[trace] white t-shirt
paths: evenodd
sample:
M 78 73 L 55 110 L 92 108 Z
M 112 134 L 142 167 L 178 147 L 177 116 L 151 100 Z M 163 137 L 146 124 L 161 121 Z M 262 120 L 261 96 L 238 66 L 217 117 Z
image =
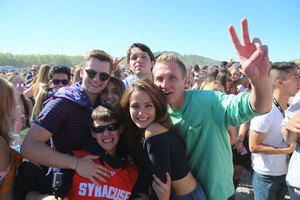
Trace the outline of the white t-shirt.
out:
M 250 129 L 259 132 L 263 133 L 267 133 L 267 135 L 263 142 L 263 144 L 275 147 L 288 147 L 288 144 L 285 142 L 281 133 L 281 123 L 283 119 L 283 116 L 279 109 L 272 103 L 272 110 L 267 114 L 256 117 L 254 117 L 251 121 Z M 256 153 L 252 153 L 252 166 L 255 171 L 261 174 L 265 175 L 278 176 L 287 174 L 288 164 L 287 154 L 272 154 Z
M 289 165 L 288 172 L 286 178 L 287 185 L 298 188 L 300 188 L 300 139 L 299 141 L 298 139 L 296 148 L 292 155 Z M 290 107 L 286 110 L 285 115 L 286 115 L 282 123 L 283 126 L 286 125 L 289 120 L 298 112 L 300 112 L 300 90 L 296 95 L 293 100 L 293 102 Z

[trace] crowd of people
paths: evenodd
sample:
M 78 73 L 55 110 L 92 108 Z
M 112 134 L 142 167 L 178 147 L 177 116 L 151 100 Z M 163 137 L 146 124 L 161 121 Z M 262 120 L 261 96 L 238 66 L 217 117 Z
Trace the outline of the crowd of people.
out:
M 271 63 L 268 56 L 268 46 L 262 45 L 257 37 L 251 43 L 246 19 L 242 19 L 242 44 L 232 25 L 228 29 L 240 61 L 222 62 L 220 66 L 201 66 L 196 64 L 188 67 L 174 54 L 166 53 L 155 56 L 147 45 L 140 43 L 131 44 L 127 52 L 127 63 L 130 71 L 122 71 L 118 65 L 122 59 L 114 59 L 103 50 L 92 50 L 86 54 L 81 65 L 71 68 L 67 66 L 33 65 L 28 76 L 11 71 L 0 76 L 0 124 L 0 200 L 21 199 L 108 199 L 165 200 L 169 199 L 180 200 L 219 200 L 236 199 L 235 192 L 244 168 L 253 172 L 254 199 L 283 199 L 288 193 L 292 199 L 300 199 L 300 174 L 298 169 L 300 144 L 299 91 L 300 87 L 299 68 L 296 63 L 289 62 Z

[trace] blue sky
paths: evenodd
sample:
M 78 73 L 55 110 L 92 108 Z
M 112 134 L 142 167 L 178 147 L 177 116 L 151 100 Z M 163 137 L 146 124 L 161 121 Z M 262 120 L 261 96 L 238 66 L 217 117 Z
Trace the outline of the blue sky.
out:
M 237 59 L 236 53 L 228 32 L 227 26 L 233 24 L 240 37 L 240 20 L 245 16 L 248 20 L 250 37 L 260 37 L 263 43 L 269 46 L 270 61 L 287 61 L 300 59 L 300 16 L 299 12 L 300 0 L 258 0 L 246 1 L 230 0 L 224 1 L 204 0 L 168 1 L 158 0 L 112 0 L 108 1 L 96 0 L 17 0 L 0 0 L 0 52 L 16 54 L 49 54 L 83 55 L 89 51 L 95 49 L 101 49 L 115 57 L 125 56 L 129 46 L 135 42 L 141 42 L 147 44 L 153 52 L 162 51 L 175 51 L 181 54 L 195 54 L 222 61 L 230 58 Z

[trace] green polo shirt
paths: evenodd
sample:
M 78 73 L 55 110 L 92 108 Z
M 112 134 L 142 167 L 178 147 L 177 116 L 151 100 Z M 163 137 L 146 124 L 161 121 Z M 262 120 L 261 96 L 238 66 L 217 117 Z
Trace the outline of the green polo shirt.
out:
M 173 122 L 178 129 L 187 146 L 187 155 L 190 167 L 193 174 L 202 186 L 208 198 L 214 200 L 226 199 L 234 194 L 233 177 L 233 169 L 232 154 L 228 131 L 228 126 L 237 126 L 248 121 L 258 114 L 253 111 L 249 103 L 249 98 L 250 94 L 246 93 L 241 93 L 237 95 L 226 95 L 225 93 L 210 91 L 191 90 L 193 91 L 186 91 L 186 95 L 184 105 L 176 111 L 169 108 L 169 113 Z

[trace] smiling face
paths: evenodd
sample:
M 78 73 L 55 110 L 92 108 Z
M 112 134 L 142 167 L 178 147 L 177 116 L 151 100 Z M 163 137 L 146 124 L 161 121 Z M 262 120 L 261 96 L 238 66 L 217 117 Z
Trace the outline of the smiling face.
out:
M 101 101 L 101 105 L 107 106 L 113 108 L 117 107 L 119 105 L 120 99 L 118 88 L 110 81 L 109 83 L 108 81 L 107 87 L 102 91 L 100 95 Z
M 122 126 L 117 129 L 118 130 L 111 131 L 106 128 L 104 131 L 105 132 L 98 133 L 91 131 L 92 132 L 92 136 L 96 139 L 98 143 L 105 151 L 111 155 L 111 156 L 116 157 L 116 154 L 117 146 L 120 136 L 122 132 Z M 93 126 L 97 127 L 98 126 L 104 126 L 112 124 L 117 123 L 117 120 L 113 119 L 107 122 L 106 122 L 98 120 L 94 120 L 93 125 Z
M 102 81 L 99 76 L 99 73 L 104 72 L 108 74 L 110 74 L 110 63 L 105 61 L 101 61 L 97 59 L 93 58 L 90 58 L 86 63 L 84 68 L 81 72 L 82 78 L 82 87 L 85 91 L 88 94 L 89 98 L 97 96 L 107 85 L 108 79 L 106 81 Z M 98 73 L 96 75 L 94 78 L 89 78 L 88 74 L 87 74 L 86 70 L 93 70 Z
M 185 86 L 187 82 L 187 78 L 184 76 L 182 71 L 176 63 L 157 63 L 154 68 L 153 72 L 155 85 L 163 92 L 166 99 L 168 103 L 171 107 L 172 109 L 176 110 L 182 107 L 184 103 L 185 97 Z
M 130 58 L 129 56 L 130 61 L 129 62 L 129 66 L 133 73 L 138 76 L 146 76 L 150 74 L 151 74 L 151 69 L 154 64 L 147 52 L 145 52 L 140 49 L 136 47 L 131 49 Z
M 138 90 L 134 90 L 136 91 L 133 91 L 130 97 L 129 104 L 129 110 L 132 121 L 140 128 L 146 128 L 155 120 L 156 114 L 156 110 L 154 105 L 149 95 L 144 91 Z

